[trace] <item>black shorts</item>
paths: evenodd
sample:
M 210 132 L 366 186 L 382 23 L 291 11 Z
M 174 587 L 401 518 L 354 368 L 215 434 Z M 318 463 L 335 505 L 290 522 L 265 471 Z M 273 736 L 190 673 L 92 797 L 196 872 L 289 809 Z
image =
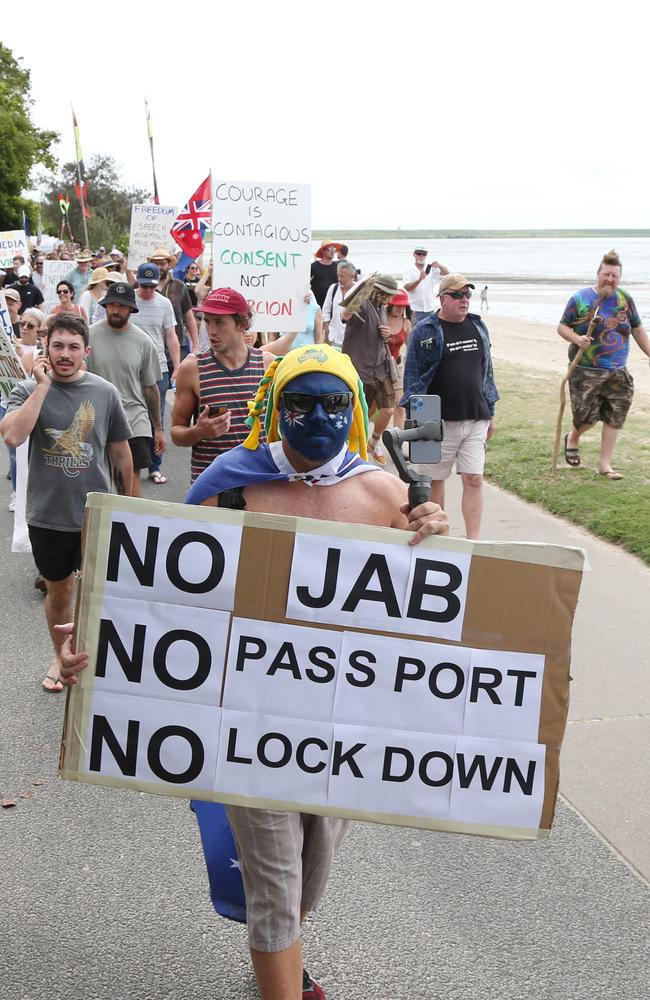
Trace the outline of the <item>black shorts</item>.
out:
M 81 532 L 71 532 L 61 531 L 28 525 L 28 530 L 34 561 L 39 572 L 45 579 L 53 582 L 63 580 L 81 567 Z
M 152 438 L 148 436 L 137 436 L 130 438 L 128 442 L 132 455 L 134 471 L 139 471 L 143 469 L 148 469 L 151 462 L 150 445 Z

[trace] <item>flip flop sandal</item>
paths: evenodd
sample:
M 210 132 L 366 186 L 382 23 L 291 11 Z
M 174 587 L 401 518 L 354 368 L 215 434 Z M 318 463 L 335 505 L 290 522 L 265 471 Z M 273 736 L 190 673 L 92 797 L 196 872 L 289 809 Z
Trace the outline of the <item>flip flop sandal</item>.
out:
M 47 674 L 42 683 L 43 690 L 47 693 L 61 693 L 64 688 L 60 677 L 56 677 L 52 675 Z M 49 680 L 53 682 L 53 684 L 60 684 L 62 687 L 45 687 L 45 681 Z
M 572 448 L 568 447 L 568 433 L 564 439 L 564 454 L 566 463 L 571 467 L 576 467 L 580 466 L 581 462 L 578 448 Z
M 161 485 L 166 483 L 167 479 L 164 475 L 159 472 L 155 472 L 150 474 L 148 478 L 156 485 Z
M 609 470 L 604 472 L 598 471 L 598 476 L 603 476 L 607 478 L 612 481 L 618 481 L 623 479 L 623 475 L 619 472 L 615 470 Z

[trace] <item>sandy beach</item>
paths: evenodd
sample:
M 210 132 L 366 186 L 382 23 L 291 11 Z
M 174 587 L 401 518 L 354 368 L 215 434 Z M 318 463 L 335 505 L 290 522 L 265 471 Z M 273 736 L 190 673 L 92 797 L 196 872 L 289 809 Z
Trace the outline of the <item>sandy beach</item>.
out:
M 512 318 L 489 312 L 484 318 L 490 332 L 493 356 L 495 363 L 498 384 L 498 361 L 512 362 L 530 368 L 531 372 L 537 369 L 565 372 L 568 363 L 567 352 L 568 345 L 557 335 L 555 326 L 549 324 Z M 634 379 L 636 395 L 635 406 L 637 410 L 642 396 L 644 405 L 650 405 L 650 368 L 648 360 L 635 343 L 632 343 L 628 367 Z

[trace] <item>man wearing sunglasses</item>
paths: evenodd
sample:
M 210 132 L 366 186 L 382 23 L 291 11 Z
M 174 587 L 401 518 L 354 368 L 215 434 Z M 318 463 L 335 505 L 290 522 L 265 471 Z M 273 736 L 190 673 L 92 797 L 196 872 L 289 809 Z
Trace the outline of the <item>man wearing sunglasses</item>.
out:
M 441 462 L 431 468 L 433 477 L 431 499 L 444 506 L 444 481 L 450 476 L 454 462 L 462 481 L 462 510 L 468 539 L 479 538 L 483 502 L 482 489 L 486 442 L 494 431 L 494 406 L 499 397 L 494 380 L 488 330 L 478 314 L 469 313 L 471 294 L 475 287 L 463 274 L 449 274 L 442 278 L 439 289 L 440 309 L 416 325 L 409 340 L 404 375 L 404 395 L 400 402 L 405 408 L 411 395 L 440 395 L 444 432 Z
M 21 301 L 21 306 L 19 310 L 21 314 L 27 309 L 35 307 L 39 307 L 44 303 L 44 298 L 41 292 L 31 280 L 31 270 L 29 266 L 25 264 L 20 266 L 18 273 L 18 282 L 12 286 L 19 294 Z
M 330 346 L 320 344 L 296 349 L 271 363 L 250 406 L 250 432 L 244 443 L 221 455 L 194 481 L 185 502 L 412 530 L 411 545 L 430 535 L 448 533 L 447 518 L 437 503 L 428 502 L 409 511 L 406 485 L 367 461 L 367 416 L 362 384 L 350 358 Z M 343 820 L 299 813 L 228 806 L 227 812 L 236 840 L 246 896 L 246 918 L 252 961 L 261 996 L 268 1000 L 324 1000 L 325 992 L 303 969 L 300 924 L 306 913 L 316 908 L 324 892 L 337 848 L 348 824 Z M 209 842 L 222 809 L 212 803 L 195 804 L 204 844 Z M 65 683 L 76 683 L 76 674 L 88 664 L 87 653 L 71 653 L 69 640 L 64 647 L 62 675 Z M 208 859 L 211 882 L 219 877 L 219 869 Z M 268 444 L 262 443 L 262 419 Z

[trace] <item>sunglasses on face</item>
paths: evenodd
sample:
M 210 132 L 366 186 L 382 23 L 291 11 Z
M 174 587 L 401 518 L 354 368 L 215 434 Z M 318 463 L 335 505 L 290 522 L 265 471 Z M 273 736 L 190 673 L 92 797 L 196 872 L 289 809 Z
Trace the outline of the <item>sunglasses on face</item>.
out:
M 70 290 L 66 288 L 62 288 L 57 290 L 57 294 L 60 295 L 66 295 L 70 294 Z
M 296 392 L 283 392 L 282 399 L 286 408 L 302 414 L 309 414 L 314 408 L 318 402 L 328 414 L 339 414 L 345 411 L 351 403 L 353 393 L 345 392 L 314 395 Z
M 472 296 L 472 291 L 455 291 L 449 292 L 442 293 L 456 300 L 460 300 L 464 298 L 470 300 Z
M 19 324 L 21 328 L 30 329 L 37 329 L 39 328 L 37 324 L 27 321 L 23 321 L 25 322 L 20 322 Z

